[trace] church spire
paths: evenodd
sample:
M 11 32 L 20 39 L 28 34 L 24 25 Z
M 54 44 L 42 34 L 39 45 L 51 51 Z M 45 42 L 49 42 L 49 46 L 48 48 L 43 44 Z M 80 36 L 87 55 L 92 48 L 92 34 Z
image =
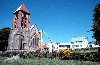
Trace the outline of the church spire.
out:
M 30 13 L 27 8 L 26 8 L 24 4 L 22 4 L 14 13 L 13 28 L 16 29 L 20 29 L 18 28 L 25 29 L 29 29 L 30 27 Z

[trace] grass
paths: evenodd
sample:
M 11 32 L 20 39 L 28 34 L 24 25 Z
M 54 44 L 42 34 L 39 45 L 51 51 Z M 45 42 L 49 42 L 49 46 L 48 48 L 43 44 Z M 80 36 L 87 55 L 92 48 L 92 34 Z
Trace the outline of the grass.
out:
M 47 58 L 41 59 L 34 58 L 32 59 L 22 59 L 10 61 L 4 61 L 0 64 L 3 65 L 100 65 L 100 64 L 94 63 L 90 61 L 78 61 L 70 60 L 66 60 L 52 59 L 52 60 Z

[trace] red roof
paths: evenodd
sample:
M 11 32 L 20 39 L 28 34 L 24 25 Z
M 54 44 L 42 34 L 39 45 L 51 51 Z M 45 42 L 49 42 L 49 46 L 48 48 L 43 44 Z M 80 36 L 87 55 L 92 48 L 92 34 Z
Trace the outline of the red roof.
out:
M 25 12 L 30 13 L 27 8 L 26 8 L 24 4 L 23 4 L 13 13 L 15 13 L 20 10 L 24 11 Z
M 50 48 L 45 45 L 43 45 L 43 48 Z

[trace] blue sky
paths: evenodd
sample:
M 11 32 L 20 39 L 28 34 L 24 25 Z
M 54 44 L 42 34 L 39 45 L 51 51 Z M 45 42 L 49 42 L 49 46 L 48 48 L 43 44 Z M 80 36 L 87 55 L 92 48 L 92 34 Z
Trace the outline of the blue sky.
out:
M 91 37 L 93 36 L 92 32 L 86 32 L 90 30 L 91 30 L 92 26 L 91 28 L 93 21 L 92 23 L 93 17 L 93 10 L 96 4 L 100 4 L 100 1 L 98 0 L 0 0 L 0 29 L 6 27 L 10 27 L 10 28 L 12 27 L 13 13 L 21 4 L 25 4 L 26 8 L 27 7 L 31 14 L 31 25 L 33 24 L 37 24 L 38 28 L 44 30 L 51 38 L 53 42 L 70 42 L 71 38 L 73 38 L 75 36 L 79 37 L 80 36 L 87 36 L 89 41 L 93 41 L 94 39 Z M 44 43 L 50 42 L 48 38 L 43 34 L 44 39 Z

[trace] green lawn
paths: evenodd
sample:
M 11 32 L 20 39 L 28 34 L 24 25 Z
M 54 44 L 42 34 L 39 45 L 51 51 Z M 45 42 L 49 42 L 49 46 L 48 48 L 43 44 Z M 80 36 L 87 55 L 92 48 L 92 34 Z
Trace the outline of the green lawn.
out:
M 39 59 L 33 58 L 35 59 L 22 59 L 10 61 L 4 61 L 0 64 L 3 65 L 100 65 L 100 64 L 92 63 L 94 62 L 89 61 L 85 62 L 87 61 L 80 61 L 68 60 L 64 60 L 52 59 L 53 60 L 49 59 L 45 58 L 46 59 Z

